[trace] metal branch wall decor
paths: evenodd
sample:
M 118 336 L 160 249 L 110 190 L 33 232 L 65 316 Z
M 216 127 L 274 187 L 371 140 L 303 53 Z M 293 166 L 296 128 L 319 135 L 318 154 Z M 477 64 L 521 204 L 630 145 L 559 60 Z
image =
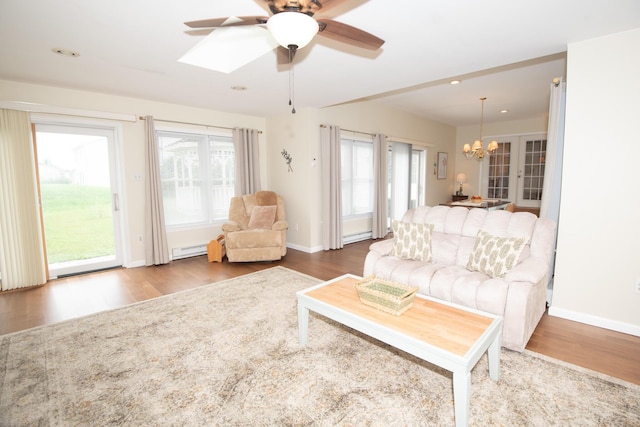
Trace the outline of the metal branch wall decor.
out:
M 288 168 L 288 172 L 293 172 L 292 165 L 291 167 L 292 158 L 290 154 L 285 150 L 287 149 L 283 149 L 281 153 L 287 164 Z

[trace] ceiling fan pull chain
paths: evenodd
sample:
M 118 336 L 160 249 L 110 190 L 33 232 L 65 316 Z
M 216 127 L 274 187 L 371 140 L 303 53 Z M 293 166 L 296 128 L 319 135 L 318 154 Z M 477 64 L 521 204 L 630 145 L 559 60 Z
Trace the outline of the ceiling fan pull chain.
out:
M 291 113 L 294 114 L 296 113 L 295 105 L 294 80 L 294 70 L 293 59 L 295 52 L 297 49 L 297 45 L 289 45 L 289 63 L 290 67 L 289 72 L 289 94 L 290 96 L 289 101 L 289 105 L 293 107 Z

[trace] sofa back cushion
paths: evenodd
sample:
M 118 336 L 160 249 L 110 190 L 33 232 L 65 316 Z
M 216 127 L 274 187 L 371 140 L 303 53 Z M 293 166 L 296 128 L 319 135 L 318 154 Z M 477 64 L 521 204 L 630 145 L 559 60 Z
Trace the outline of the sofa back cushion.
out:
M 468 209 L 464 207 L 432 206 L 421 206 L 407 211 L 402 218 L 403 222 L 434 224 L 431 239 L 432 261 L 448 265 L 455 264 L 466 267 L 479 231 L 483 230 L 495 236 L 504 237 L 521 237 L 525 239 L 526 243 L 519 257 L 518 262 L 530 256 L 530 246 L 535 227 L 540 225 L 540 219 L 533 214 L 526 212 L 512 213 L 504 210 Z M 548 247 L 547 241 L 538 246 Z
M 461 242 L 458 251 L 456 264 L 463 266 L 467 266 L 471 255 L 479 232 L 484 231 L 496 237 L 522 238 L 526 241 L 520 253 L 516 264 L 526 258 L 530 255 L 530 245 L 534 231 L 538 218 L 533 214 L 526 212 L 513 213 L 502 210 L 489 211 L 484 209 L 471 209 L 463 227 Z
M 469 211 L 469 210 L 463 207 L 456 207 L 436 206 L 432 207 L 426 206 L 421 206 L 407 211 L 401 221 L 433 225 L 433 231 L 431 234 L 431 243 L 432 261 L 440 264 L 451 265 L 456 263 L 458 247 L 460 242 L 462 229 Z

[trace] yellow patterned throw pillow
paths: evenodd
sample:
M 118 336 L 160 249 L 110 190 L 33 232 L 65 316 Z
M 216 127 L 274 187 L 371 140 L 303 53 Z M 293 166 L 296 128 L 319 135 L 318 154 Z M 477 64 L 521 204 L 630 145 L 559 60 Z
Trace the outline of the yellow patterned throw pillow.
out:
M 391 223 L 394 235 L 394 245 L 390 255 L 401 258 L 422 261 L 431 261 L 431 233 L 433 229 L 433 224 L 426 224 L 408 223 L 395 220 Z
M 493 278 L 500 277 L 509 272 L 516 264 L 525 246 L 527 239 L 520 237 L 498 237 L 481 230 L 479 231 L 466 267 L 470 270 L 482 272 Z

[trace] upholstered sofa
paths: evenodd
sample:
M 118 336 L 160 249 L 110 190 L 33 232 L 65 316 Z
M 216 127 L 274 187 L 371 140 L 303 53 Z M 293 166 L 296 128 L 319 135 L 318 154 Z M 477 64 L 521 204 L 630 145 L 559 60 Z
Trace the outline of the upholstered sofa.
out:
M 288 227 L 285 215 L 285 205 L 282 197 L 271 191 L 259 191 L 253 194 L 232 197 L 229 210 L 229 221 L 222 226 L 225 238 L 226 254 L 229 262 L 273 261 L 281 259 L 287 253 L 286 238 L 286 231 Z
M 408 210 L 401 220 L 393 222 L 394 237 L 373 243 L 365 259 L 363 273 L 365 277 L 370 275 L 418 287 L 418 293 L 487 312 L 504 316 L 502 346 L 513 350 L 523 351 L 546 308 L 546 293 L 555 232 L 555 222 L 526 212 L 489 211 L 485 209 L 441 206 L 429 207 L 424 206 Z

